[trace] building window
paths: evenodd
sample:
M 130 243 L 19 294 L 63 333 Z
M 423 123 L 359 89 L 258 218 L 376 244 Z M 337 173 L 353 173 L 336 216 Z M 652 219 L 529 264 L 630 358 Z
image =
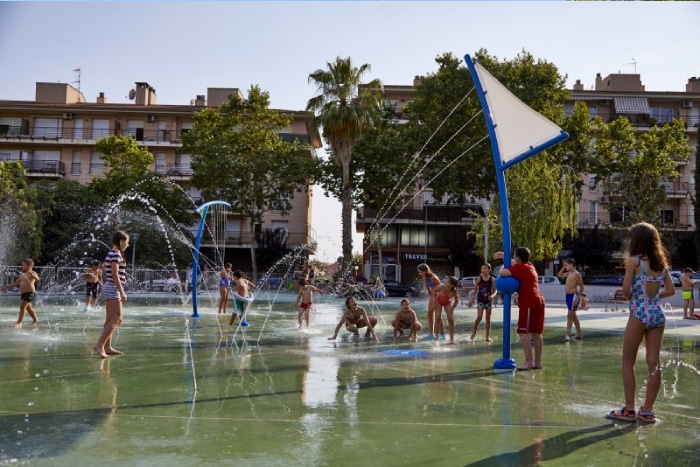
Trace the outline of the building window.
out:
M 650 117 L 655 120 L 657 124 L 664 124 L 669 123 L 673 120 L 674 114 L 674 109 L 670 108 L 656 107 L 650 107 Z
M 166 168 L 165 153 L 156 153 L 155 158 L 155 171 L 160 174 L 165 174 L 166 170 Z
M 92 151 L 90 155 L 90 161 L 89 174 L 103 174 L 106 167 L 105 161 L 102 158 L 102 154 L 96 151 Z
M 81 151 L 73 151 L 72 157 L 71 170 L 71 174 L 78 175 L 82 174 L 81 173 Z
M 660 212 L 660 216 L 662 225 L 672 225 L 674 222 L 674 211 L 672 210 L 661 210 Z
M 595 224 L 597 220 L 597 203 L 593 201 L 589 201 L 589 205 L 588 222 L 591 224 Z
M 109 119 L 92 119 L 92 139 L 95 140 L 100 138 L 109 136 Z
M 589 106 L 588 109 L 589 115 L 591 120 L 592 120 L 598 116 L 598 110 L 597 106 Z

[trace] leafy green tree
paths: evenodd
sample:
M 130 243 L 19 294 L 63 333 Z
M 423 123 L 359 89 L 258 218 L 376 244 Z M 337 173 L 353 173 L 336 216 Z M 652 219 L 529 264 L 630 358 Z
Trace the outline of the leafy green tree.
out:
M 438 72 L 421 78 L 414 102 L 405 109 L 411 121 L 408 127 L 415 141 L 424 141 L 422 152 L 415 160 L 424 167 L 421 171 L 424 183 L 432 187 L 437 198 L 447 195 L 452 203 L 464 206 L 478 198 L 493 199 L 489 229 L 489 247 L 500 248 L 499 204 L 493 158 L 480 105 L 468 70 L 461 59 L 445 54 L 437 58 Z M 561 238 L 576 227 L 576 189 L 581 186 L 578 169 L 586 163 L 587 147 L 585 143 L 588 128 L 580 124 L 581 114 L 579 109 L 578 120 L 570 122 L 568 130 L 575 132 L 574 144 L 567 146 L 563 143 L 537 155 L 506 171 L 513 245 L 529 246 L 535 260 L 554 256 L 561 246 Z M 526 104 L 554 122 L 566 127 L 563 105 L 569 94 L 565 86 L 565 78 L 560 75 L 555 65 L 535 58 L 525 50 L 513 59 L 500 61 L 482 49 L 473 56 L 497 79 Z M 471 229 L 479 252 L 484 246 L 484 218 Z
M 290 125 L 292 117 L 269 108 L 270 102 L 269 93 L 263 91 L 257 86 L 251 86 L 246 101 L 233 94 L 227 103 L 218 108 L 208 108 L 196 113 L 192 130 L 183 135 L 183 150 L 192 153 L 193 184 L 201 189 L 205 199 L 220 199 L 230 203 L 233 211 L 250 218 L 250 234 L 253 239 L 255 224 L 262 224 L 264 212 L 276 210 L 284 215 L 289 212 L 294 193 L 307 191 L 317 172 L 317 162 L 310 154 L 309 147 L 296 141 L 290 144 L 284 141 L 279 133 Z M 254 277 L 258 277 L 254 243 L 250 242 Z
M 343 273 L 346 274 L 352 262 L 352 243 L 353 173 L 351 165 L 353 150 L 365 131 L 377 123 L 382 118 L 381 105 L 382 82 L 376 79 L 362 85 L 361 81 L 366 72 L 370 72 L 370 64 L 364 64 L 356 68 L 350 57 L 345 58 L 337 57 L 334 62 L 327 62 L 326 69 L 319 69 L 309 75 L 309 82 L 313 82 L 317 89 L 317 95 L 308 100 L 306 109 L 315 113 L 311 127 L 318 130 L 322 128 L 322 134 L 328 144 L 334 161 L 341 169 L 342 192 L 340 198 L 342 206 L 342 231 Z
M 105 203 L 107 211 L 118 214 L 114 220 L 109 216 L 110 222 L 103 226 L 108 239 L 113 229 L 122 228 L 132 233 L 136 232 L 142 235 L 139 241 L 141 248 L 137 250 L 139 264 L 157 267 L 175 266 L 170 263 L 185 264 L 191 260 L 190 248 L 192 236 L 179 226 L 191 226 L 198 219 L 194 213 L 195 205 L 182 188 L 166 179 L 163 175 L 149 171 L 149 167 L 154 161 L 154 156 L 144 147 L 140 147 L 132 136 L 112 135 L 97 141 L 97 150 L 101 153 L 107 167 L 103 178 L 94 178 L 88 186 L 95 197 Z
M 42 231 L 43 243 L 42 260 L 57 263 L 69 263 L 73 260 L 97 259 L 97 250 L 102 257 L 105 250 L 96 245 L 92 248 L 85 244 L 73 245 L 77 241 L 91 237 L 82 235 L 88 222 L 92 227 L 94 222 L 93 215 L 100 212 L 102 205 L 106 202 L 103 198 L 96 196 L 89 186 L 69 180 L 47 181 L 41 180 L 34 186 L 42 195 L 42 202 L 39 208 L 44 224 Z M 99 239 L 107 241 L 108 237 Z
M 24 166 L 19 162 L 0 161 L 0 231 L 4 234 L 3 245 L 0 249 L 0 262 L 4 264 L 18 264 L 22 260 L 28 258 L 39 259 L 42 245 L 41 230 L 43 223 L 41 217 L 36 209 L 38 202 L 38 192 L 26 183 Z
M 666 190 L 662 182 L 676 180 L 679 175 L 676 165 L 678 161 L 687 161 L 691 150 L 687 143 L 684 123 L 679 118 L 660 128 L 656 126 L 638 136 L 627 118 L 621 117 L 607 124 L 598 118 L 594 121 L 595 137 L 594 151 L 598 159 L 605 162 L 596 168 L 596 181 L 602 184 L 604 191 L 610 194 L 609 211 L 620 213 L 619 223 L 629 225 L 642 221 L 661 224 L 660 212 L 666 199 Z

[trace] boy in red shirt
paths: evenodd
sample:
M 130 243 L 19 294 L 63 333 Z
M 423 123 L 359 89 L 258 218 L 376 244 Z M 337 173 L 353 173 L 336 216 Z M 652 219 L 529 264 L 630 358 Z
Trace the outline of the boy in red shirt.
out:
M 515 277 L 519 281 L 518 296 L 519 312 L 517 332 L 521 340 L 525 356 L 525 362 L 517 367 L 518 371 L 541 369 L 541 357 L 543 346 L 542 335 L 544 324 L 545 301 L 539 290 L 537 273 L 533 265 L 529 260 L 531 252 L 528 248 L 521 247 L 516 249 L 512 265 L 508 268 L 501 268 L 498 275 Z M 503 252 L 498 252 L 493 257 L 498 257 L 503 258 Z M 534 342 L 534 360 L 532 353 L 532 342 Z

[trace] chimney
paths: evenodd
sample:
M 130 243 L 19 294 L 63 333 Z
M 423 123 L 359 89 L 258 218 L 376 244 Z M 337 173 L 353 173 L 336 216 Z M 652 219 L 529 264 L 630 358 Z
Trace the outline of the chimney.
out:
M 156 93 L 155 89 L 145 82 L 135 82 L 136 86 L 135 91 L 136 91 L 135 100 L 136 105 L 156 105 Z
M 692 77 L 688 79 L 688 83 L 686 85 L 686 92 L 691 93 L 700 93 L 700 78 L 696 77 Z
M 582 84 L 580 79 L 577 79 L 575 84 L 573 86 L 573 90 L 576 91 L 583 91 L 584 89 L 584 85 Z
M 420 76 L 416 75 L 414 78 L 413 82 L 413 86 L 416 87 L 420 86 L 422 82 Z
M 104 92 L 100 92 L 96 100 L 96 103 L 99 104 L 106 104 L 107 102 L 107 100 L 104 94 Z
M 603 86 L 603 82 L 602 77 L 600 73 L 598 73 L 596 74 L 595 85 L 595 90 L 602 90 Z
M 206 96 L 204 95 L 197 95 L 194 104 L 195 106 L 200 107 L 206 106 Z

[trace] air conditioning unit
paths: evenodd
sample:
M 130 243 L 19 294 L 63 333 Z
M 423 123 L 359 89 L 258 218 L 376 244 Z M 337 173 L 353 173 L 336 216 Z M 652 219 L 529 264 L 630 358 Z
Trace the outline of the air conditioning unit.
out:
M 63 112 L 63 119 L 69 120 L 73 118 L 73 113 L 69 112 L 65 112 L 64 114 Z
M 150 122 L 155 122 L 156 120 L 156 116 L 153 114 L 148 114 L 147 117 L 147 121 Z
M 605 196 L 601 196 L 598 201 L 601 203 L 608 203 L 609 201 L 609 197 Z
M 693 107 L 693 102 L 690 100 L 684 100 L 683 102 L 682 100 L 681 106 L 684 108 L 689 108 Z

